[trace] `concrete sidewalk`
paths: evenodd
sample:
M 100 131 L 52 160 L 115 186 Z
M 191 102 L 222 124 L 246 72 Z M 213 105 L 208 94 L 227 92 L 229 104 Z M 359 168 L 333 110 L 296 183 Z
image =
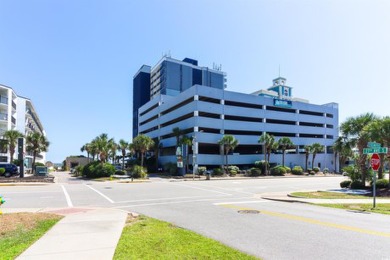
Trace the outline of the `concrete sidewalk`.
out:
M 373 202 L 373 198 L 365 199 L 310 199 L 304 198 L 294 197 L 287 193 L 283 192 L 278 192 L 276 193 L 266 193 L 259 195 L 260 198 L 270 200 L 286 202 L 312 203 L 315 204 L 369 204 Z M 390 199 L 383 199 L 379 197 L 376 198 L 376 202 L 377 204 L 386 203 L 390 203 Z
M 65 217 L 61 220 L 50 230 L 16 259 L 31 259 L 35 260 L 56 259 L 69 259 L 73 260 L 82 259 L 112 259 L 128 215 L 128 213 L 124 211 L 112 209 L 92 209 L 71 208 L 61 209 L 46 211 L 43 212 L 65 215 Z

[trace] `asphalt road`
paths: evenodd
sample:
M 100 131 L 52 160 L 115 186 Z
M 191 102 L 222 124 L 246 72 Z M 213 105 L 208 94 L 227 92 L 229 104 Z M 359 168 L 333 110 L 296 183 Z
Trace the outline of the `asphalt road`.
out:
M 261 199 L 261 194 L 272 192 L 288 192 L 300 190 L 321 190 L 337 188 L 343 177 L 277 178 L 269 179 L 193 181 L 171 181 L 157 178 L 145 183 L 125 183 L 82 181 L 73 179 L 62 173 L 57 173 L 58 183 L 42 186 L 0 186 L 0 194 L 4 195 L 7 202 L 2 208 L 47 208 L 70 207 L 110 207 L 135 212 L 171 222 L 181 227 L 186 228 L 215 239 L 245 252 L 267 259 L 390 259 L 390 252 L 386 252 L 390 245 L 390 217 L 385 215 L 359 213 L 296 203 L 275 202 Z

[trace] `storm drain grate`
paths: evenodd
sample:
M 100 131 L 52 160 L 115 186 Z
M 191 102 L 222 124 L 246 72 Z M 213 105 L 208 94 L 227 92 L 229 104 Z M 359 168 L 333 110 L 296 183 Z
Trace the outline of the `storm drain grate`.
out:
M 257 210 L 239 210 L 238 213 L 243 214 L 258 214 L 261 212 Z

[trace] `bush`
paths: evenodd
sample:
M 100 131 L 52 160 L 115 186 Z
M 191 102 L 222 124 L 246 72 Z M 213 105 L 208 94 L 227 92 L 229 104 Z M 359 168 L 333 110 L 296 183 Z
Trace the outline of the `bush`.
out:
M 269 163 L 263 160 L 259 161 L 256 161 L 254 164 L 256 169 L 257 168 L 260 169 L 263 175 L 264 174 L 265 176 L 266 167 L 266 165 L 268 170 L 270 168 L 269 165 L 270 167 Z
M 165 172 L 171 175 L 176 175 L 177 173 L 177 164 L 175 163 L 169 162 L 165 164 L 164 164 L 163 168 Z
M 286 171 L 285 167 L 281 166 L 278 166 L 271 168 L 271 175 L 276 176 L 285 176 L 283 175 L 287 172 Z
M 132 171 L 132 178 L 141 178 L 143 179 L 147 177 L 147 172 L 146 168 L 142 167 L 138 165 L 134 165 Z
M 3 175 L 5 172 L 5 168 L 0 168 L 0 175 Z
M 126 173 L 126 171 L 122 170 L 117 170 L 115 173 L 115 175 L 125 175 Z
M 222 176 L 223 174 L 223 172 L 221 168 L 214 168 L 212 172 L 212 175 L 215 176 Z
M 45 166 L 45 164 L 40 162 L 36 162 L 35 165 L 36 166 Z
M 312 170 L 308 173 L 311 175 L 315 175 L 316 172 L 313 170 Z
M 329 169 L 328 168 L 324 168 L 323 171 L 324 174 L 329 173 Z
M 258 168 L 251 168 L 249 171 L 249 176 L 254 177 L 262 175 L 262 170 Z
M 239 167 L 232 165 L 230 166 L 228 166 L 228 172 L 230 176 L 234 176 L 240 171 Z
M 343 168 L 342 167 L 342 172 L 346 172 L 348 177 L 350 178 L 352 182 L 359 181 L 361 178 L 361 174 L 359 168 L 356 166 L 347 166 Z
M 385 179 L 380 179 L 376 181 L 376 188 L 378 189 L 387 188 L 389 185 L 389 180 Z M 371 186 L 373 186 L 372 184 L 371 182 Z
M 115 167 L 112 165 L 108 163 L 106 163 L 102 164 L 102 163 L 98 161 L 94 161 L 84 166 L 83 169 L 82 173 L 88 178 L 93 178 L 108 177 L 114 174 L 115 172 Z
M 73 176 L 78 177 L 78 176 L 82 176 L 83 174 L 83 169 L 84 167 L 80 165 L 78 165 L 75 169 L 74 174 L 73 172 Z
M 292 174 L 297 175 L 301 175 L 303 174 L 303 170 L 301 166 L 294 166 L 291 172 Z
M 352 181 L 350 187 L 352 189 L 364 189 L 365 187 L 364 183 L 360 181 Z
M 349 180 L 345 180 L 341 182 L 340 185 L 341 188 L 349 188 L 351 184 L 351 181 Z
M 313 170 L 316 174 L 317 173 L 320 171 L 320 168 L 318 167 L 314 167 Z
M 205 174 L 205 173 L 207 170 L 207 168 L 203 166 L 199 167 L 198 168 L 198 173 L 201 175 Z
M 284 166 L 284 167 L 286 171 L 286 173 L 291 173 L 291 168 L 287 166 Z

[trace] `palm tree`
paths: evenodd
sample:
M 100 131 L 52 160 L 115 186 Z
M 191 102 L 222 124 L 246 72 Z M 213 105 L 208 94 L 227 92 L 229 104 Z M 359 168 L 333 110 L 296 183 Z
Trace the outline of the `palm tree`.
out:
M 80 149 L 81 153 L 82 152 L 86 151 L 87 153 L 88 162 L 89 162 L 90 156 L 90 148 L 91 150 L 90 145 L 90 143 L 87 143 L 83 145 Z
M 133 141 L 132 145 L 136 151 L 138 151 L 141 155 L 141 167 L 143 167 L 144 156 L 145 152 L 149 150 L 154 144 L 154 141 L 148 136 L 141 134 L 134 138 Z
M 232 135 L 224 135 L 221 140 L 218 141 L 218 144 L 222 146 L 224 150 L 226 158 L 226 168 L 228 168 L 228 154 L 230 150 L 234 150 L 238 145 L 239 143 L 237 139 Z M 223 169 L 225 169 L 225 167 L 223 164 Z
M 50 144 L 46 137 L 37 132 L 34 132 L 29 134 L 26 138 L 26 150 L 33 153 L 32 172 L 35 173 L 35 165 L 36 157 L 39 153 L 44 152 L 46 152 Z
M 118 146 L 118 150 L 121 152 L 122 156 L 122 169 L 126 168 L 124 167 L 126 152 L 129 146 L 129 143 L 122 139 L 120 139 L 119 142 Z
M 265 174 L 269 173 L 268 172 L 268 169 L 270 154 L 273 148 L 274 146 L 275 148 L 275 141 L 274 136 L 267 133 L 263 134 L 265 135 L 260 136 L 258 143 L 262 143 L 264 147 L 264 152 L 265 170 Z M 268 161 L 267 158 L 267 154 L 268 156 Z
M 380 145 L 386 147 L 390 146 L 390 117 L 384 117 L 383 119 L 379 119 L 375 120 L 365 127 L 365 131 L 367 131 L 369 136 L 370 140 L 382 144 Z M 378 178 L 381 179 L 384 177 L 383 174 L 384 164 L 385 158 L 385 154 L 379 154 L 381 162 L 381 166 L 378 171 Z
M 115 164 L 116 158 L 116 153 L 118 149 L 118 145 L 119 144 L 115 143 L 114 139 L 110 139 L 108 144 L 109 152 L 110 157 L 111 155 L 112 163 Z
M 187 136 L 183 136 L 180 141 L 180 144 L 185 146 L 186 152 L 186 173 L 188 173 L 189 163 L 189 151 L 188 147 L 192 145 L 192 138 Z
M 294 148 L 295 146 L 291 140 L 291 139 L 287 137 L 283 137 L 278 140 L 279 149 L 283 150 L 282 151 L 282 162 L 283 168 L 285 165 L 285 151 L 288 149 Z
M 362 174 L 361 179 L 364 185 L 366 180 L 367 172 L 368 170 L 366 166 L 367 155 L 363 153 L 363 149 L 367 146 L 369 139 L 369 135 L 367 131 L 365 131 L 365 127 L 370 123 L 379 118 L 371 113 L 366 113 L 355 117 L 351 117 L 341 124 L 340 128 L 342 135 L 350 141 L 353 146 L 356 146 L 358 150 L 358 157 L 357 161 Z
M 22 136 L 24 135 L 20 132 L 16 130 L 8 130 L 4 132 L 3 136 L 7 142 L 7 143 L 9 147 L 10 159 L 10 163 L 13 163 L 13 161 L 16 145 L 17 147 L 18 138 L 24 137 Z
M 172 134 L 175 136 L 176 140 L 176 146 L 177 148 L 180 144 L 180 139 L 182 134 L 183 136 L 183 130 L 182 130 L 178 127 L 176 127 L 172 129 Z
M 314 169 L 314 164 L 315 158 L 318 152 L 319 153 L 320 153 L 324 151 L 324 146 L 319 143 L 314 143 L 311 145 L 312 161 L 312 166 Z
M 338 137 L 332 147 L 335 157 L 335 171 L 337 168 L 337 163 L 336 165 L 337 159 L 337 155 L 339 155 L 339 169 L 342 169 L 344 165 L 346 160 L 353 155 L 352 151 L 351 144 L 345 137 L 341 136 L 339 137 Z
M 95 161 L 95 157 L 97 156 L 98 152 L 97 146 L 95 140 L 92 140 L 89 144 L 90 154 L 92 157 L 93 161 Z
M 312 148 L 310 145 L 306 145 L 304 146 L 305 152 L 305 170 L 307 173 L 308 169 L 308 164 L 309 156 L 311 152 Z
M 111 144 L 113 141 L 113 139 L 108 139 L 108 135 L 105 133 L 103 133 L 94 139 L 94 140 L 96 147 L 97 153 L 102 164 L 106 162 L 108 157 L 111 145 Z

